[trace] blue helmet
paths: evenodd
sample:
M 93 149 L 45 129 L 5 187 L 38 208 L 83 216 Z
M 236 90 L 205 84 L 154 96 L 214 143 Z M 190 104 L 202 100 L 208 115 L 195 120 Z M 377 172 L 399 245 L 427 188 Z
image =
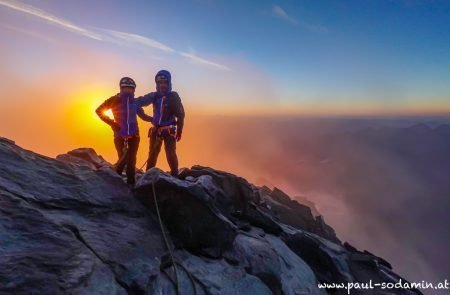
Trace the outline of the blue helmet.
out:
M 155 77 L 156 87 L 157 91 L 160 92 L 159 86 L 159 82 L 162 81 L 167 81 L 168 83 L 168 92 L 172 91 L 171 76 L 170 72 L 166 70 L 159 70 Z

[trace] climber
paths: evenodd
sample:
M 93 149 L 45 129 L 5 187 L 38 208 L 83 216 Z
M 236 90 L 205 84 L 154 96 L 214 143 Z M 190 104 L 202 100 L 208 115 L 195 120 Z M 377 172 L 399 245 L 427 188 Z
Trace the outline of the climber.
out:
M 151 117 L 146 115 L 136 99 L 134 98 L 134 94 L 136 86 L 134 80 L 128 77 L 123 77 L 120 81 L 120 92 L 103 102 L 96 110 L 97 115 L 106 123 L 110 125 L 114 132 L 114 143 L 119 159 L 115 166 L 116 171 L 120 176 L 126 165 L 127 183 L 132 186 L 135 184 L 135 174 L 136 158 L 140 140 L 137 119 L 137 115 L 148 120 Z M 108 110 L 112 110 L 114 118 L 113 120 L 104 113 Z
M 143 113 L 141 119 L 151 122 L 153 126 L 150 129 L 148 134 L 150 141 L 149 153 L 147 163 L 147 170 L 155 166 L 163 141 L 164 143 L 167 160 L 171 171 L 171 176 L 178 176 L 178 160 L 176 152 L 176 142 L 180 141 L 183 129 L 185 113 L 180 97 L 177 92 L 172 91 L 171 75 L 169 71 L 165 70 L 161 70 L 155 75 L 156 89 L 157 91 L 138 98 L 140 105 L 144 106 L 153 105 L 153 117 L 148 116 Z

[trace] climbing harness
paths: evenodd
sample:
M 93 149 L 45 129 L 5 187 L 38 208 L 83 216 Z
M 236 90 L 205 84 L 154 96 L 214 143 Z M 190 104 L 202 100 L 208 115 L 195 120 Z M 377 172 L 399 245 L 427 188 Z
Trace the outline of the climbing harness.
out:
M 158 137 L 162 138 L 166 136 L 170 136 L 176 138 L 177 130 L 177 129 L 176 125 L 172 124 L 167 126 L 153 127 L 150 128 L 148 134 L 149 138 L 151 135 L 152 129 L 155 128 L 157 137 Z M 147 163 L 148 162 L 148 158 L 142 165 L 139 169 L 140 170 L 142 170 Z
M 163 137 L 170 136 L 175 138 L 176 136 L 176 126 L 174 125 L 169 125 L 167 126 L 163 126 L 157 127 L 156 134 L 159 137 Z

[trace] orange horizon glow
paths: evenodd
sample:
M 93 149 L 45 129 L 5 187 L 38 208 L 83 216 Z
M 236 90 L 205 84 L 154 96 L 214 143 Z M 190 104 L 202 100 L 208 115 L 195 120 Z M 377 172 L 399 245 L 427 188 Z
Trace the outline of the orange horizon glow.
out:
M 74 92 L 55 107 L 51 109 L 45 118 L 41 117 L 40 125 L 49 119 L 54 124 L 52 130 L 47 130 L 51 134 L 58 134 L 58 140 L 45 145 L 39 145 L 38 151 L 46 155 L 51 156 L 66 152 L 69 146 L 75 147 L 88 146 L 94 147 L 106 154 L 106 158 L 112 161 L 115 157 L 115 152 L 112 145 L 112 132 L 109 126 L 99 119 L 95 111 L 100 104 L 114 93 L 113 89 L 106 87 L 90 87 Z M 231 117 L 236 116 L 240 117 L 277 116 L 320 117 L 362 117 L 369 116 L 373 117 L 402 116 L 444 116 L 450 114 L 450 106 L 440 107 L 425 106 L 418 104 L 405 107 L 396 107 L 387 111 L 383 108 L 377 108 L 371 105 L 347 107 L 343 105 L 338 106 L 294 105 L 279 107 L 262 107 L 250 109 L 252 107 L 198 107 L 189 103 L 189 99 L 187 96 L 183 101 L 187 115 L 185 124 L 189 127 L 189 122 L 197 117 L 222 116 Z M 5 125 L 0 127 L 0 135 L 8 137 L 19 142 L 23 142 L 27 145 L 36 147 L 38 141 L 25 139 L 36 133 L 27 127 L 19 128 L 21 124 L 25 126 L 33 126 L 28 122 L 23 122 L 15 126 L 19 131 L 12 136 L 10 132 L 5 132 Z M 141 135 L 144 139 L 150 123 L 139 120 Z M 32 109 L 39 110 L 37 105 L 30 109 L 30 118 L 34 117 Z M 151 115 L 151 107 L 146 107 L 145 111 Z M 189 133 L 198 131 L 187 129 Z M 140 152 L 141 160 L 145 156 Z M 112 116 L 111 112 L 107 113 Z
M 0 111 L 0 116 L 10 125 L 0 124 L 0 135 L 14 140 L 20 145 L 47 156 L 53 157 L 79 147 L 92 147 L 108 161 L 113 163 L 118 159 L 113 144 L 113 134 L 111 128 L 97 117 L 95 110 L 102 102 L 118 91 L 116 85 L 99 84 L 75 85 L 66 88 L 52 89 L 57 93 L 50 97 L 48 89 L 40 89 L 32 99 L 25 102 L 16 101 L 8 102 Z M 442 116 L 450 114 L 450 104 L 427 104 L 418 102 L 414 104 L 402 105 L 394 105 L 389 108 L 369 103 L 350 104 L 314 103 L 267 104 L 261 103 L 257 104 L 245 103 L 234 106 L 224 103 L 211 102 L 207 104 L 199 104 L 200 96 L 196 96 L 196 101 L 192 102 L 190 98 L 196 94 L 180 92 L 186 112 L 186 127 L 182 141 L 178 147 L 180 158 L 180 165 L 187 166 L 197 164 L 214 165 L 221 163 L 227 168 L 228 163 L 223 163 L 219 155 L 206 149 L 204 135 L 204 130 L 192 130 L 189 125 L 197 125 L 202 121 L 209 125 L 209 120 L 216 120 L 221 117 L 231 117 L 235 116 L 240 118 L 265 117 L 361 117 Z M 148 146 L 147 132 L 150 124 L 139 119 L 141 142 L 138 154 L 138 168 L 147 160 Z M 157 165 L 163 169 L 168 169 L 163 148 Z M 199 150 L 207 160 L 203 163 L 197 163 Z M 137 96 L 144 94 L 145 90 L 138 88 Z M 144 109 L 149 114 L 153 113 L 151 106 Z M 73 89 L 69 93 L 66 89 Z M 207 131 L 212 127 L 208 126 Z M 208 98 L 203 99 L 208 102 Z

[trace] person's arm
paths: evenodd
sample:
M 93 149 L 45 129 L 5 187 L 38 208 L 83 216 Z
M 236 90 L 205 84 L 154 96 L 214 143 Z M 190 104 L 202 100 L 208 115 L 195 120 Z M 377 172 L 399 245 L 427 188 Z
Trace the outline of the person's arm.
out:
M 105 111 L 111 109 L 113 105 L 116 98 L 115 96 L 112 96 L 101 104 L 96 110 L 96 114 L 98 115 L 100 119 L 112 127 L 114 131 L 120 130 L 120 126 L 112 119 L 105 114 Z
M 138 106 L 137 110 L 137 114 L 142 120 L 153 123 L 153 117 L 146 114 L 143 109 L 142 107 Z
M 153 103 L 154 103 L 155 99 L 157 93 L 156 92 L 152 92 L 142 96 L 136 98 L 136 104 L 138 104 L 138 106 L 143 107 L 147 106 Z
M 175 93 L 176 104 L 176 108 L 175 115 L 177 118 L 177 140 L 178 142 L 181 138 L 184 125 L 185 113 L 183 105 L 179 96 L 177 92 L 173 92 Z

